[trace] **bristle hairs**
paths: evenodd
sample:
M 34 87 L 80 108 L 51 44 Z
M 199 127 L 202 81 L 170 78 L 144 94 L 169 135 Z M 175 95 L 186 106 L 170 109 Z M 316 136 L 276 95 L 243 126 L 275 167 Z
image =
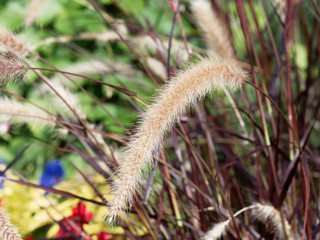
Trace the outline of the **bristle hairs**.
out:
M 55 119 L 47 114 L 47 113 L 33 106 L 26 105 L 13 99 L 10 99 L 6 97 L 0 97 L 0 120 L 3 119 L 7 121 L 12 121 L 20 123 L 29 123 L 32 125 L 43 126 L 54 127 L 55 125 Z
M 233 60 L 202 59 L 198 64 L 193 64 L 183 71 L 180 72 L 160 91 L 153 104 L 151 104 L 143 115 L 140 125 L 135 134 L 131 137 L 116 175 L 111 198 L 108 203 L 109 211 L 108 218 L 109 222 L 113 222 L 118 215 L 123 215 L 128 206 L 132 205 L 133 199 L 137 186 L 141 179 L 141 173 L 152 161 L 152 156 L 162 142 L 166 130 L 172 127 L 174 123 L 186 110 L 189 106 L 209 92 L 223 86 L 233 89 L 239 88 L 245 78 L 246 74 Z
M 202 239 L 203 240 L 216 240 L 222 238 L 226 233 L 228 229 L 231 219 L 229 219 L 223 222 L 220 222 L 214 225 L 205 235 Z
M 20 59 L 9 52 L 1 52 L 1 49 L 0 52 L 0 86 L 8 81 L 9 82 L 15 82 L 16 80 L 23 79 L 27 77 L 27 68 L 26 68 L 21 64 Z
M 0 47 L 5 49 L 5 50 L 14 54 L 20 57 L 24 57 L 28 55 L 29 51 L 28 47 L 19 39 L 14 34 L 7 30 L 2 27 L 0 27 Z
M 209 56 L 213 56 L 217 55 L 223 57 L 230 58 L 234 58 L 234 51 L 232 41 L 231 43 L 229 33 L 224 23 L 219 17 L 215 15 L 209 1 L 205 0 L 193 0 L 191 3 L 191 7 L 195 20 L 195 21 L 198 26 L 203 32 L 207 47 L 209 50 Z
M 81 107 L 79 100 L 74 93 L 73 93 L 65 86 L 63 84 L 61 80 L 57 78 L 54 78 L 47 82 L 47 84 L 42 84 L 40 87 L 41 90 L 51 95 L 52 96 L 51 103 L 53 105 L 55 109 L 59 109 L 59 113 L 60 112 L 66 116 L 69 120 L 73 120 L 73 121 L 77 120 L 77 116 L 75 116 L 74 112 L 82 119 L 86 119 L 86 115 L 82 112 Z M 58 92 L 60 96 L 56 95 L 53 89 Z M 65 104 L 68 103 L 68 106 Z
M 276 209 L 270 204 L 266 204 L 257 203 L 253 204 L 254 208 L 252 208 L 251 215 L 252 216 L 254 220 L 258 220 L 263 223 L 265 224 L 269 223 L 269 229 L 277 238 L 281 239 L 285 239 L 292 240 L 296 239 L 294 234 L 293 233 L 290 225 L 285 217 L 283 217 L 283 223 L 282 221 L 280 212 Z
M 219 239 L 225 235 L 229 226 L 230 223 L 232 219 L 231 217 L 226 220 L 226 221 L 215 224 L 205 235 L 202 239 L 203 240 L 214 240 Z M 233 216 L 233 218 L 235 218 L 242 213 L 248 210 L 255 208 L 254 204 L 250 206 L 246 207 L 236 212 Z
M 8 215 L 5 211 L 1 205 L 0 206 L 0 239 L 7 240 L 22 240 L 22 238 L 18 232 L 18 230 L 11 224 L 10 219 Z
M 280 212 L 271 205 L 267 203 L 258 203 L 258 202 L 251 205 L 240 210 L 232 216 L 235 218 L 241 213 L 250 210 L 253 220 L 257 220 L 265 224 L 269 224 L 269 231 L 273 233 L 278 239 L 282 239 L 293 240 L 297 239 L 292 231 L 291 227 L 285 217 L 283 218 L 283 222 L 282 224 Z M 219 239 L 225 235 L 228 229 L 229 225 L 231 221 L 231 217 L 225 221 L 215 224 L 205 235 L 201 240 L 215 240 Z
M 29 51 L 25 44 L 21 41 L 12 33 L 0 26 L 0 86 L 8 80 L 11 82 L 18 79 L 22 79 L 26 77 L 27 69 L 21 63 L 23 58 L 28 55 Z

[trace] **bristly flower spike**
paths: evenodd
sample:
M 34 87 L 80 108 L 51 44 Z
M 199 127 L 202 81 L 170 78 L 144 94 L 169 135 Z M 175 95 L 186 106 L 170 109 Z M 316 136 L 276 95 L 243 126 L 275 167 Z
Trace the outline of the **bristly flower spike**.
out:
M 191 7 L 196 23 L 200 29 L 203 33 L 206 44 L 209 51 L 208 53 L 210 57 L 217 56 L 229 58 L 234 58 L 234 51 L 232 42 L 230 40 L 231 38 L 227 28 L 221 18 L 215 14 L 208 0 L 193 0 L 191 3 Z
M 0 46 L 3 50 L 4 49 L 9 52 L 22 58 L 27 56 L 29 52 L 29 50 L 25 44 L 14 35 L 14 34 L 3 28 L 0 28 Z
M 232 60 L 226 59 L 222 60 L 202 59 L 198 64 L 194 64 L 179 73 L 163 88 L 155 99 L 154 103 L 149 106 L 142 117 L 141 123 L 136 132 L 130 139 L 122 161 L 116 175 L 115 182 L 113 186 L 112 196 L 108 204 L 109 210 L 108 219 L 111 224 L 118 215 L 123 215 L 126 209 L 132 205 L 135 192 L 141 179 L 141 172 L 145 170 L 152 162 L 153 155 L 163 140 L 166 130 L 170 129 L 180 116 L 194 103 L 213 90 L 219 89 L 223 86 L 232 89 L 238 89 L 246 77 L 246 73 Z
M 9 52 L 0 53 L 0 85 L 8 81 L 12 82 L 17 80 L 26 78 L 28 69 L 24 66 L 21 64 L 20 59 Z
M 22 238 L 18 232 L 18 230 L 11 224 L 10 219 L 8 215 L 5 211 L 1 205 L 0 206 L 0 239 L 7 240 L 22 240 Z

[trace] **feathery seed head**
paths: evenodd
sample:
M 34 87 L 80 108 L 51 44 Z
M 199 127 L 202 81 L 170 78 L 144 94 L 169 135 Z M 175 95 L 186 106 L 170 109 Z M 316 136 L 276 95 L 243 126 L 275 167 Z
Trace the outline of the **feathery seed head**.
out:
M 167 80 L 167 73 L 165 67 L 160 61 L 156 59 L 151 57 L 147 57 L 146 60 L 147 65 L 152 72 L 164 82 L 168 81 Z
M 130 40 L 134 45 L 138 47 L 138 51 L 145 52 L 146 50 L 151 51 L 156 51 L 161 53 L 161 55 L 165 54 L 167 51 L 169 45 L 169 41 L 167 40 L 161 40 L 152 38 L 149 36 L 136 36 L 138 37 L 130 38 Z M 189 59 L 189 55 L 185 48 L 185 43 L 181 41 L 178 41 L 173 38 L 171 44 L 171 50 L 172 54 L 176 55 L 179 62 L 185 62 Z M 190 53 L 192 53 L 192 50 L 191 45 L 188 44 L 188 48 Z
M 260 221 L 265 224 L 269 223 L 270 227 L 270 231 L 271 231 L 280 239 L 285 239 L 294 240 L 295 238 L 290 225 L 285 217 L 283 217 L 284 226 L 283 226 L 281 218 L 280 212 L 271 205 L 267 204 L 255 203 L 253 206 L 251 214 L 253 218 Z
M 109 221 L 113 221 L 117 215 L 122 214 L 126 209 L 132 205 L 135 192 L 141 179 L 141 172 L 147 168 L 152 162 L 152 157 L 163 140 L 166 130 L 170 128 L 179 117 L 185 112 L 188 107 L 201 98 L 210 91 L 218 89 L 223 86 L 233 89 L 238 88 L 245 79 L 245 73 L 234 61 L 226 59 L 223 60 L 201 59 L 200 63 L 191 65 L 186 69 L 180 72 L 160 91 L 153 104 L 151 104 L 143 115 L 141 123 L 136 132 L 131 138 L 124 154 L 124 157 L 117 172 L 117 178 L 114 183 L 111 198 L 108 203 L 109 213 Z
M 76 121 L 77 119 L 73 112 L 72 111 L 69 107 L 71 107 L 77 114 L 80 118 L 85 119 L 86 117 L 85 113 L 82 112 L 79 101 L 75 94 L 74 94 L 65 86 L 63 84 L 60 79 L 56 78 L 55 78 L 47 82 L 49 85 L 45 84 L 41 85 L 40 89 L 43 91 L 47 92 L 52 98 L 51 104 L 56 108 L 54 109 L 59 109 L 60 113 L 64 115 L 68 119 Z M 52 90 L 52 88 L 56 90 L 55 91 L 59 93 L 60 97 Z M 67 102 L 69 106 L 66 105 Z
M 253 220 L 258 220 L 267 225 L 271 227 L 270 231 L 274 233 L 277 238 L 282 239 L 287 239 L 292 240 L 297 239 L 293 233 L 290 226 L 288 222 L 285 218 L 283 219 L 284 227 L 282 223 L 280 212 L 272 206 L 268 204 L 255 203 L 247 207 L 243 208 L 235 213 L 233 216 L 235 218 L 240 214 L 249 210 L 251 211 L 251 215 L 253 218 Z M 231 218 L 227 220 L 216 224 L 207 232 L 203 238 L 203 240 L 211 240 L 220 239 L 226 232 L 230 222 Z
M 9 240 L 22 240 L 22 239 L 16 228 L 11 224 L 10 219 L 8 215 L 3 208 L 3 207 L 0 206 L 0 239 Z
M 53 121 L 52 117 L 50 117 L 43 111 L 32 106 L 28 106 L 21 103 L 12 99 L 10 99 L 5 97 L 1 97 L 0 100 L 0 120 L 9 121 L 13 121 L 19 123 L 29 123 L 32 125 L 43 126 L 47 126 L 51 127 L 55 126 L 55 122 Z
M 223 222 L 218 223 L 213 226 L 210 231 L 206 233 L 206 235 L 201 239 L 204 240 L 215 240 L 219 239 L 225 235 L 228 228 L 229 224 L 231 220 L 232 219 L 229 219 Z
M 91 61 L 81 62 L 71 65 L 64 69 L 63 70 L 67 72 L 75 73 L 83 75 L 102 74 L 108 74 L 116 72 L 118 72 L 130 75 L 137 74 L 137 72 L 133 67 L 128 64 L 126 64 L 118 62 L 106 62 L 98 60 L 93 60 Z
M 7 30 L 3 28 L 0 28 L 0 47 L 6 49 L 6 51 L 11 52 L 20 57 L 25 57 L 28 55 L 29 51 L 25 44 L 23 44 L 21 40 L 20 40 L 12 33 Z
M 286 15 L 286 1 L 282 0 L 272 0 L 271 2 L 275 9 L 282 23 L 285 23 Z
M 19 58 L 8 52 L 0 52 L 0 85 L 1 85 L 7 81 L 14 81 L 25 78 L 27 75 L 27 68 L 21 64 Z
M 223 22 L 219 17 L 215 15 L 209 1 L 205 0 L 194 0 L 191 4 L 191 8 L 195 18 L 195 22 L 204 34 L 204 36 L 208 50 L 209 56 L 213 57 L 217 55 L 221 57 L 232 58 L 234 57 L 233 45 L 230 40 L 230 36 L 229 35 L 228 30 Z

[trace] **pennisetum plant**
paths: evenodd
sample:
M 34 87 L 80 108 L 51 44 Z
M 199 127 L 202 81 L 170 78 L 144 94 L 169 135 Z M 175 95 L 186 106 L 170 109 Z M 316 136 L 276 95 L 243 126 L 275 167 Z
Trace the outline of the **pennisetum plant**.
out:
M 0 28 L 0 47 L 11 53 L 20 57 L 24 57 L 28 55 L 29 54 L 29 50 L 27 46 L 19 39 L 12 33 L 7 30 L 3 28 Z
M 153 155 L 163 140 L 166 130 L 170 129 L 180 116 L 185 113 L 188 107 L 195 103 L 198 99 L 202 99 L 208 92 L 226 87 L 233 90 L 239 88 L 244 81 L 247 73 L 235 62 L 229 59 L 220 60 L 218 59 L 202 59 L 199 63 L 191 65 L 186 69 L 180 72 L 167 84 L 161 89 L 154 102 L 150 105 L 142 116 L 140 125 L 130 139 L 124 154 L 123 158 L 120 162 L 120 166 L 116 174 L 115 182 L 113 186 L 112 196 L 108 203 L 109 210 L 108 215 L 108 221 L 113 222 L 118 215 L 123 215 L 128 206 L 132 205 L 134 196 L 141 178 L 142 173 L 152 162 Z
M 315 184 L 319 178 L 317 171 L 319 167 L 317 135 L 311 135 L 313 129 L 319 129 L 319 93 L 315 90 L 319 84 L 319 8 L 314 1 L 237 1 L 231 2 L 202 0 L 186 1 L 165 0 L 158 17 L 143 25 L 136 14 L 127 12 L 121 1 L 61 1 L 70 4 L 82 4 L 78 9 L 85 10 L 85 22 L 102 18 L 107 23 L 80 28 L 75 24 L 74 34 L 58 21 L 54 25 L 49 16 L 41 27 L 43 36 L 37 36 L 33 53 L 17 36 L 6 30 L 0 30 L 0 84 L 26 78 L 28 71 L 33 71 L 34 80 L 27 83 L 28 87 L 16 94 L 15 87 L 9 90 L 3 88 L 4 96 L 0 96 L 0 120 L 18 123 L 34 123 L 62 129 L 67 135 L 45 133 L 44 140 L 37 136 L 37 141 L 55 151 L 53 155 L 74 156 L 87 162 L 103 180 L 113 174 L 111 194 L 104 196 L 81 169 L 77 169 L 96 194 L 97 199 L 85 199 L 99 205 L 107 201 L 109 223 L 126 214 L 135 202 L 135 207 L 126 220 L 117 222 L 123 229 L 123 237 L 137 238 L 168 239 L 178 236 L 182 239 L 218 239 L 227 234 L 233 238 L 246 237 L 292 239 L 299 235 L 306 236 L 310 239 L 319 237 L 317 212 L 318 190 Z M 37 33 L 37 17 L 45 0 L 32 0 L 26 10 L 25 35 Z M 2 207 L 0 214 L 0 237 L 20 239 Z M 256 91 L 245 86 L 234 101 L 229 92 L 240 88 L 247 79 L 249 66 Z M 146 104 L 145 97 L 160 83 L 165 84 L 144 111 L 140 107 Z M 202 101 L 207 94 L 221 89 L 225 93 L 228 101 L 216 101 L 219 96 L 214 96 L 212 101 Z M 294 34 L 291 30 L 297 22 L 303 27 L 296 32 L 302 37 L 296 42 L 290 42 Z M 181 63 L 188 64 L 195 54 L 208 55 L 180 70 Z M 129 130 L 136 116 L 136 112 L 141 113 L 141 120 L 131 135 Z M 133 120 L 125 113 L 123 119 L 118 107 L 123 104 L 133 115 Z M 161 20 L 173 21 L 170 37 Z M 35 102 L 46 101 L 49 110 L 41 106 L 31 107 L 33 97 Z M 139 186 L 147 186 L 142 202 L 138 199 Z M 116 150 L 125 144 L 120 156 L 115 155 L 109 144 L 115 144 Z M 299 6 L 306 4 L 311 16 L 299 13 Z M 150 165 L 152 170 L 146 184 L 142 176 Z M 200 49 L 202 42 L 195 36 L 200 31 L 207 49 Z M 152 1 L 138 1 L 145 3 L 143 9 L 150 10 Z M 17 132 L 15 126 L 5 134 L 9 136 Z M 55 189 L 55 193 L 78 197 Z M 316 139 L 310 148 L 308 142 L 312 137 Z M 291 213 L 290 218 L 286 218 L 283 209 Z M 218 219 L 228 219 L 210 227 Z M 191 24 L 182 27 L 190 19 L 198 29 Z M 262 202 L 245 207 L 247 202 Z M 264 231 L 256 232 L 256 226 L 262 227 Z M 124 12 L 126 20 L 117 18 Z M 194 112 L 187 114 L 190 107 L 194 107 Z M 232 209 L 242 209 L 233 215 Z M 45 59 L 59 66 L 60 70 Z M 244 212 L 243 219 L 237 216 Z M 49 0 L 44 7 L 51 6 Z M 167 133 L 172 135 L 165 141 Z M 81 13 L 75 8 L 74 13 Z
M 25 78 L 26 76 L 27 71 L 21 62 L 21 59 L 18 57 L 9 52 L 0 52 L 0 85 L 4 84 L 9 79 L 11 82 Z

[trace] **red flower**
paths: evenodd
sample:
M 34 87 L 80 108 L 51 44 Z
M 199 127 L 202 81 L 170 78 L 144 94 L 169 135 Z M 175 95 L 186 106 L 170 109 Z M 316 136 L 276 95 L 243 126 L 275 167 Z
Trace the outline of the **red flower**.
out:
M 110 239 L 108 233 L 105 232 L 101 232 L 97 234 L 98 240 L 106 240 Z
M 84 226 L 78 225 L 80 224 L 74 221 L 73 220 L 71 216 L 67 218 L 74 224 L 70 224 L 66 219 L 61 220 L 60 223 L 60 224 L 64 226 L 64 228 L 60 228 L 57 234 L 57 237 L 69 237 L 73 235 L 70 233 L 74 233 L 74 235 L 78 236 L 83 236 L 81 237 L 87 240 L 91 240 L 91 237 L 84 232 L 83 227 Z
M 80 202 L 73 210 L 73 217 L 78 217 L 80 221 L 82 224 L 87 223 L 93 219 L 93 213 L 89 212 L 86 212 L 86 205 L 84 203 Z
M 73 214 L 72 215 L 68 217 L 69 222 L 65 219 L 60 220 L 60 225 L 64 226 L 64 228 L 60 228 L 57 234 L 57 237 L 68 237 L 72 235 L 69 233 L 73 233 L 77 236 L 81 236 L 83 238 L 87 240 L 91 240 L 91 237 L 85 233 L 83 228 L 83 224 L 87 224 L 89 221 L 93 219 L 93 213 L 89 212 L 86 211 L 86 206 L 84 203 L 80 202 L 73 210 Z

